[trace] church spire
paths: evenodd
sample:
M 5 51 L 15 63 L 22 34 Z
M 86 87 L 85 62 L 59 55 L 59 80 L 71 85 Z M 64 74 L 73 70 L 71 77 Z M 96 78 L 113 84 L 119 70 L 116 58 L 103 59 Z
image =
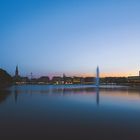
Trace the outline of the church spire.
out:
M 15 73 L 15 77 L 18 77 L 19 75 L 18 64 L 16 67 Z

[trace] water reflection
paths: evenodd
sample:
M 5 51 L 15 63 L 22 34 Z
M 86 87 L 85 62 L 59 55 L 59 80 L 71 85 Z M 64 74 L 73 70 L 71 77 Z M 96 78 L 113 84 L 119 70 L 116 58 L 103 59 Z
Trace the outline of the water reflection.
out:
M 36 139 L 37 133 L 39 137 L 42 136 L 43 135 L 45 140 L 49 134 L 52 136 L 59 134 L 67 140 L 70 135 L 71 139 L 75 139 L 75 136 L 81 140 L 82 138 L 87 139 L 107 139 L 111 140 L 115 138 L 121 140 L 120 136 L 123 136 L 122 140 L 127 140 L 130 136 L 134 137 L 131 139 L 140 139 L 140 120 L 139 122 L 140 114 L 140 91 L 132 89 L 124 88 L 104 88 L 86 87 L 82 87 L 73 86 L 72 88 L 67 86 L 34 86 L 28 85 L 26 86 L 17 86 L 13 87 L 8 91 L 4 91 L 0 92 L 0 103 L 3 102 L 0 106 L 0 131 L 3 136 L 1 139 L 6 139 L 5 136 L 9 136 L 8 140 L 13 138 L 13 133 L 18 140 L 21 138 L 20 135 L 27 136 L 25 139 L 32 137 L 32 139 Z M 62 139 L 57 137 L 56 139 Z M 17 133 L 19 136 L 17 137 Z
M 4 102 L 8 97 L 11 93 L 9 90 L 0 90 L 0 103 Z
M 15 103 L 17 103 L 18 97 L 19 92 L 18 91 L 16 87 L 15 86 L 14 95 Z
M 30 95 L 39 94 L 46 94 L 48 96 L 67 96 L 78 95 L 78 94 L 82 96 L 83 95 L 96 95 L 96 103 L 98 107 L 100 103 L 100 96 L 117 97 L 117 98 L 134 99 L 139 99 L 140 97 L 140 91 L 135 89 L 129 89 L 125 87 L 121 87 L 117 88 L 113 87 L 114 88 L 107 88 L 101 87 L 103 88 L 87 87 L 79 87 L 75 86 L 71 87 L 63 86 L 16 86 L 12 89 L 14 93 L 14 99 L 16 104 L 18 100 L 18 96 L 21 94 L 32 94 Z
M 76 86 L 72 88 L 70 87 L 60 86 L 62 87 L 57 86 L 59 87 L 48 86 L 40 88 L 42 86 L 36 86 L 38 87 L 37 89 L 33 86 L 15 86 L 10 90 L 14 91 L 12 92 L 14 97 L 14 102 L 17 104 L 19 96 L 23 94 L 27 94 L 31 95 L 38 94 L 46 94 L 46 96 L 66 96 L 83 95 L 95 95 L 96 97 L 97 98 L 92 98 L 96 100 L 96 105 L 99 106 L 100 102 L 100 90 L 99 88 L 91 87 L 85 87 L 81 88 L 77 87 Z
M 97 86 L 96 91 L 96 102 L 97 106 L 99 106 L 100 100 L 99 92 L 99 88 Z

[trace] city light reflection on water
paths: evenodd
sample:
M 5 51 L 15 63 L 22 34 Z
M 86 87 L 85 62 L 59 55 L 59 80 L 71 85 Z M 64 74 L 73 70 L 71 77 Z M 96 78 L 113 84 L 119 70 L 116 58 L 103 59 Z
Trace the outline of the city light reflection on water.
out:
M 124 139 L 140 139 L 140 120 L 139 122 L 140 114 L 140 90 L 135 90 L 129 89 L 125 87 L 113 88 L 105 88 L 103 87 L 99 89 L 94 88 L 91 86 L 85 86 L 84 88 L 80 86 L 58 86 L 27 85 L 23 86 L 15 86 L 5 91 L 0 91 L 0 135 L 3 140 L 8 139 L 44 139 L 76 139 Z

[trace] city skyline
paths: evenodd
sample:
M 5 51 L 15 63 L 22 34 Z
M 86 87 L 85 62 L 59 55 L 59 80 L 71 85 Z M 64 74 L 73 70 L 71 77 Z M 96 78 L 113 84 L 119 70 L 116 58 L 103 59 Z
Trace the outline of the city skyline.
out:
M 97 75 L 97 67 L 99 70 L 99 66 L 98 66 L 95 68 L 93 73 L 89 74 L 90 73 L 86 74 L 79 74 L 81 73 L 77 74 L 79 73 L 72 74 L 64 73 L 65 72 L 61 73 L 59 73 L 55 74 L 57 73 L 51 74 L 43 74 L 45 75 L 39 74 L 35 75 L 34 73 L 30 72 L 31 73 L 26 73 L 26 75 L 23 75 L 23 74 L 20 69 L 18 65 L 15 67 L 15 69 L 12 75 L 14 78 L 14 76 L 16 77 L 20 76 L 18 77 L 25 77 L 32 78 L 30 77 L 35 78 L 39 78 L 45 76 L 52 78 L 56 76 L 57 78 L 57 76 L 60 77 L 65 77 L 63 76 L 70 77 L 84 77 L 82 78 L 86 77 L 84 78 L 89 77 L 94 77 L 94 79 Z M 140 75 L 140 71 L 138 71 L 135 75 L 129 74 L 130 75 L 125 75 L 121 73 L 119 75 L 118 73 L 113 75 L 111 75 L 104 73 L 100 73 L 100 77 L 102 78 L 109 77 L 132 77 L 134 76 L 139 77 Z
M 32 72 L 35 76 L 46 75 L 50 76 L 55 75 L 61 75 L 64 73 L 69 76 L 73 75 L 90 76 L 95 76 L 96 66 L 99 65 L 101 72 L 101 76 L 124 76 L 137 75 L 140 68 L 139 64 L 140 60 L 139 56 L 140 32 L 140 20 L 139 16 L 140 12 L 139 5 L 140 7 L 140 1 L 136 0 L 102 0 L 98 1 L 84 0 L 53 0 L 49 1 L 41 0 L 30 1 L 22 0 L 21 1 L 15 0 L 12 1 L 8 0 L 0 0 L 0 7 L 1 11 L 0 18 L 1 19 L 0 26 L 0 49 L 1 47 L 0 56 L 0 67 L 6 69 L 10 74 L 14 74 L 15 67 L 18 63 L 20 69 L 20 73 L 26 76 Z

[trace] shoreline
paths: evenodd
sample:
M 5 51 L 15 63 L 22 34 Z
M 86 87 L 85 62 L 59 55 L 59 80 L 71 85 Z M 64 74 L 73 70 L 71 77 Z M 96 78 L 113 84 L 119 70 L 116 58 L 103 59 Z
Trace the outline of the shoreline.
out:
M 48 87 L 53 87 L 54 89 L 69 90 L 94 90 L 94 91 L 98 89 L 99 90 L 104 90 L 102 89 L 111 90 L 139 90 L 140 92 L 140 86 L 136 86 L 120 85 L 109 85 L 111 84 L 107 85 L 103 85 L 105 84 L 99 86 L 98 88 L 96 85 L 87 84 L 89 85 L 83 84 L 85 85 L 79 84 L 70 84 L 64 85 L 60 84 L 62 85 L 47 84 L 21 84 L 19 85 L 13 85 L 4 89 L 0 89 L 1 90 L 5 90 L 15 87 L 20 87 L 24 86 L 28 88 L 28 87 L 33 86 L 41 86 L 46 87 L 50 88 Z

